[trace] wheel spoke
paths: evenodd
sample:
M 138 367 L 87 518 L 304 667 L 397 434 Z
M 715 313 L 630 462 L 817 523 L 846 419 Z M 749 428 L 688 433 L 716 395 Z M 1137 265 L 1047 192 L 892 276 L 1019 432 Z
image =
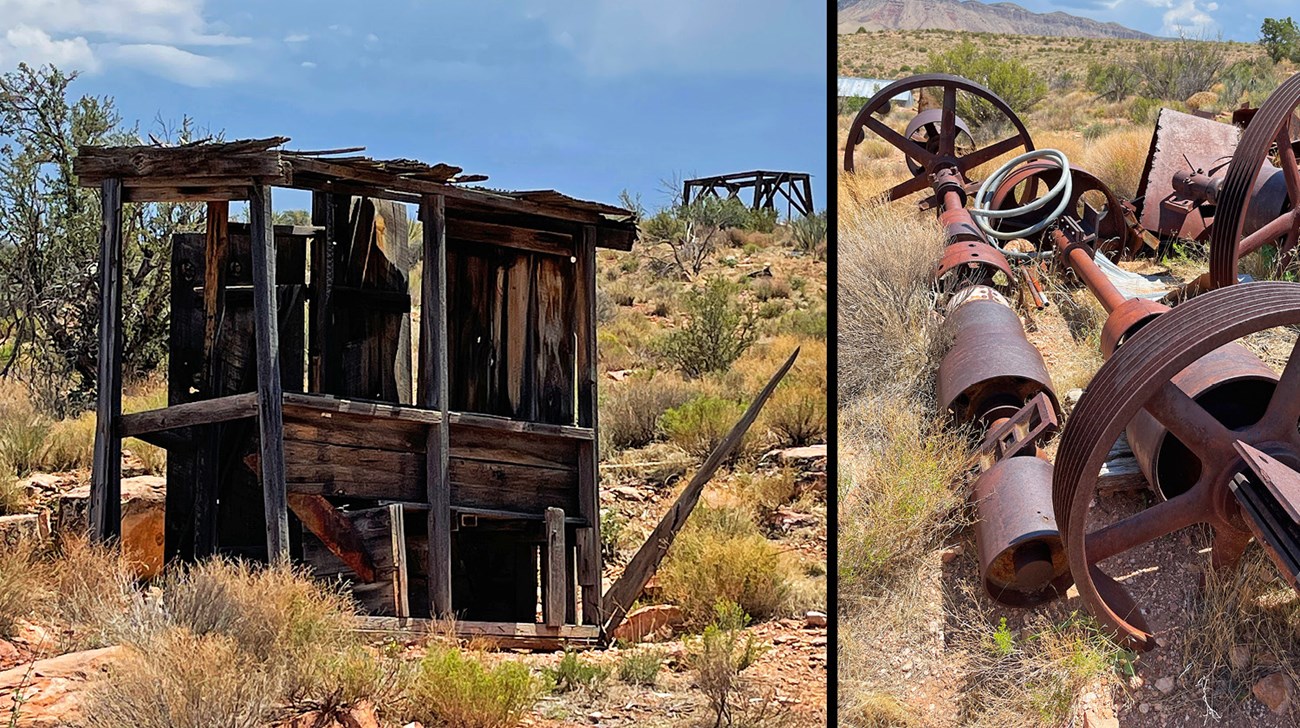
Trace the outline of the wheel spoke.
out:
M 1160 502 L 1135 514 L 1087 534 L 1085 542 L 1086 555 L 1089 563 L 1095 564 L 1176 531 L 1204 520 L 1205 508 L 1202 495 L 1202 482 L 1198 481 L 1189 491 L 1172 499 Z
M 1293 206 L 1300 200 L 1300 167 L 1298 167 L 1296 155 L 1290 139 L 1290 126 L 1288 122 L 1280 131 L 1276 139 L 1277 143 L 1280 164 L 1285 178 L 1288 194 Z
M 935 155 L 880 121 L 868 113 L 863 121 L 864 125 L 887 142 L 901 151 L 907 156 L 926 166 L 935 159 Z
M 955 111 L 956 107 L 956 95 L 957 89 L 955 85 L 944 86 L 940 131 L 939 155 L 951 156 L 954 152 L 956 132 L 957 132 Z
M 890 201 L 897 200 L 924 189 L 929 186 L 929 180 L 928 175 L 920 174 L 890 188 L 888 198 Z
M 975 151 L 957 159 L 958 168 L 964 172 L 979 166 L 1019 147 L 1025 143 L 1019 134 Z
M 1143 407 L 1204 462 L 1207 454 L 1231 452 L 1236 436 L 1193 399 L 1170 381 L 1166 383 Z
M 1295 435 L 1300 417 L 1300 339 L 1297 339 L 1270 400 L 1263 418 L 1265 428 L 1283 437 L 1289 438 Z

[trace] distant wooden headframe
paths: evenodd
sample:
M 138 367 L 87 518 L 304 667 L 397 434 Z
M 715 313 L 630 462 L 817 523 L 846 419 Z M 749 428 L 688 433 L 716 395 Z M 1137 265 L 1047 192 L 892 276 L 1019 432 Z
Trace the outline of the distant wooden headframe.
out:
M 791 217 L 796 212 L 804 217 L 814 214 L 814 209 L 809 173 L 756 170 L 750 171 L 684 180 L 682 198 L 684 204 L 689 204 L 692 200 L 707 196 L 732 198 L 741 199 L 742 190 L 752 190 L 750 208 L 757 209 L 777 210 L 777 194 L 783 195 L 787 203 L 786 216 Z
M 597 457 L 596 248 L 631 249 L 637 229 L 630 211 L 549 191 L 507 192 L 465 186 L 483 180 L 451 165 L 360 157 L 359 150 L 287 151 L 279 138 L 174 146 L 82 147 L 74 165 L 81 184 L 102 192 L 100 357 L 91 517 L 92 535 L 109 542 L 121 534 L 120 479 L 122 437 L 136 437 L 168 449 L 166 545 L 168 559 L 191 559 L 217 553 L 278 562 L 303 561 L 322 576 L 342 575 L 372 613 L 395 618 L 457 616 L 460 630 L 528 644 L 603 638 Z M 129 415 L 121 412 L 122 203 L 155 201 L 207 202 L 206 233 L 177 234 L 173 241 L 168 407 Z M 273 226 L 271 196 L 273 186 L 312 191 L 311 226 Z M 405 204 L 418 206 L 423 235 L 411 244 Z M 228 220 L 231 201 L 248 201 L 248 224 Z M 412 290 L 407 277 L 418 270 L 420 284 Z

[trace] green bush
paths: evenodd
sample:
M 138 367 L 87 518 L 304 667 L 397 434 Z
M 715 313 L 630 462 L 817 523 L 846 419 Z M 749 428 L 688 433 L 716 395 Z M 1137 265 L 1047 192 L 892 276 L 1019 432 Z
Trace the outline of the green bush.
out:
M 701 395 L 679 406 L 666 410 L 660 420 L 660 425 L 671 441 L 687 452 L 699 456 L 705 456 L 714 450 L 744 412 L 745 407 L 739 402 L 709 395 Z
M 779 616 L 786 607 L 791 593 L 790 570 L 782 561 L 778 547 L 759 532 L 747 509 L 701 507 L 674 543 L 660 571 L 659 577 L 666 599 L 682 608 L 686 624 L 697 627 L 707 624 L 717 599 L 726 599 L 739 605 L 749 614 L 761 620 Z
M 617 675 L 619 680 L 628 684 L 654 687 L 665 656 L 664 651 L 655 649 L 636 649 L 621 656 L 617 668 Z
M 828 225 L 826 211 L 824 210 L 815 214 L 799 218 L 791 223 L 791 235 L 797 249 L 821 259 L 825 257 L 825 245 Z
M 1249 103 L 1257 107 L 1276 87 L 1274 66 L 1262 57 L 1254 59 L 1239 61 L 1228 67 L 1220 77 L 1223 87 L 1219 95 L 1220 107 L 1224 109 L 1234 109 L 1242 103 Z
M 1003 99 L 1015 113 L 1022 117 L 1046 95 L 1048 88 L 1045 80 L 1020 61 L 993 50 L 986 50 L 967 39 L 946 51 L 931 53 L 928 60 L 927 72 L 955 74 L 970 79 L 984 86 Z M 958 99 L 958 113 L 973 129 L 984 128 L 994 134 L 1005 120 L 1001 112 L 987 102 L 963 93 Z
M 554 667 L 545 669 L 544 673 L 551 682 L 553 693 L 566 693 L 581 689 L 589 694 L 595 694 L 601 691 L 609 675 L 609 669 L 581 659 L 575 651 L 566 649 L 560 662 Z
M 665 412 L 688 401 L 692 395 L 691 388 L 674 375 L 651 372 L 636 373 L 625 381 L 601 387 L 599 404 L 602 445 L 602 451 L 608 453 L 612 451 L 646 446 L 661 436 L 660 419 Z
M 1168 42 L 1140 51 L 1133 66 L 1145 85 L 1144 95 L 1153 98 L 1182 101 L 1213 86 L 1226 64 L 1227 50 L 1224 44 L 1206 40 L 1198 40 L 1184 37 L 1174 41 Z
M 1141 79 L 1131 64 L 1121 63 L 1095 63 L 1090 65 L 1087 72 L 1086 85 L 1087 89 L 1096 94 L 1098 98 L 1111 102 L 1121 101 L 1136 92 Z
M 687 321 L 666 335 L 662 341 L 662 353 L 688 377 L 698 377 L 707 373 L 725 370 L 752 346 L 757 337 L 755 312 L 736 301 L 738 290 L 736 285 L 720 277 L 714 277 L 701 288 L 687 292 L 683 302 Z
M 778 215 L 776 209 L 750 209 L 743 225 L 746 229 L 762 233 L 770 234 L 774 231 Z
M 1272 62 L 1276 63 L 1285 58 L 1300 63 L 1300 30 L 1290 16 L 1283 19 L 1265 18 L 1261 26 L 1259 43 L 1263 46 Z
M 739 605 L 720 598 L 714 605 L 714 620 L 692 647 L 689 657 L 690 664 L 697 671 L 697 684 L 708 700 L 715 717 L 715 727 L 731 723 L 738 696 L 745 689 L 740 677 L 764 651 L 744 629 L 749 624 L 749 618 Z
M 409 705 L 402 721 L 418 721 L 426 725 L 462 726 L 466 728 L 504 728 L 517 725 L 523 716 L 535 703 L 540 693 L 540 685 L 525 666 L 517 662 L 503 661 L 488 669 L 479 657 L 465 654 L 456 648 L 436 645 L 430 647 L 422 661 L 408 691 Z

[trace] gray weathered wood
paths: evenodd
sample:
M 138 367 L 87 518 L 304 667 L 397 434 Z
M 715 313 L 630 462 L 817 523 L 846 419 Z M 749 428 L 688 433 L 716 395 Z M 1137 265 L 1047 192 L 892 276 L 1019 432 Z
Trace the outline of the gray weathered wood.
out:
M 426 450 L 426 473 L 429 565 L 428 574 L 429 603 L 435 617 L 450 617 L 452 613 L 451 576 L 451 488 L 449 472 L 448 379 L 446 239 L 445 198 L 441 195 L 429 195 L 422 200 L 420 217 L 423 221 L 423 266 L 419 377 L 421 394 L 420 406 L 439 411 L 441 425 L 429 428 Z
M 598 627 L 583 625 L 562 625 L 554 627 L 539 623 L 509 622 L 455 621 L 454 626 L 457 635 L 464 638 L 480 638 L 490 641 L 499 641 L 502 647 L 524 649 L 557 650 L 567 647 L 596 646 L 600 636 Z M 415 636 L 441 632 L 446 626 L 447 622 L 431 619 L 366 616 L 357 618 L 356 627 L 360 632 L 405 636 Z
M 564 511 L 558 508 L 546 508 L 544 524 L 546 544 L 543 556 L 546 560 L 546 580 L 543 590 L 543 615 L 546 626 L 557 627 L 565 622 L 567 599 L 566 592 L 568 583 L 567 574 L 567 556 L 565 516 Z
M 204 253 L 204 283 L 202 290 L 204 321 L 202 372 L 202 396 L 211 399 L 218 395 L 224 375 L 221 347 L 221 336 L 226 307 L 226 271 L 229 255 L 228 202 L 210 202 L 207 207 Z M 195 552 L 197 557 L 206 557 L 215 553 L 217 543 L 218 501 L 221 442 L 221 427 L 209 424 L 196 429 L 197 444 L 194 470 L 195 492 Z
M 447 237 L 453 239 L 512 248 L 545 254 L 567 257 L 573 255 L 573 236 L 556 232 L 529 229 L 511 225 L 503 225 L 451 217 L 447 222 Z
M 603 599 L 604 633 L 609 634 L 616 628 L 655 572 L 672 543 L 699 501 L 704 486 L 726 460 L 730 457 L 776 387 L 795 362 L 800 349 L 796 349 L 753 401 L 742 416 L 700 467 L 641 547 L 628 563 L 622 575 L 611 587 Z
M 596 323 L 596 231 L 594 226 L 584 226 L 577 250 L 574 282 L 576 305 L 575 325 L 577 345 L 576 369 L 577 385 L 577 425 L 598 431 Z M 582 599 L 582 619 L 585 624 L 599 624 L 601 603 L 600 580 L 602 569 L 599 528 L 599 456 L 596 441 L 582 443 L 579 447 L 579 494 L 580 512 L 590 525 L 589 534 L 578 538 L 577 562 Z
M 397 617 L 403 618 L 410 617 L 409 580 L 405 533 L 405 508 L 400 504 L 393 503 L 388 506 L 390 518 L 390 541 L 393 557 L 393 570 L 394 608 Z
M 265 507 L 268 559 L 273 563 L 287 563 L 289 559 L 289 544 L 282 413 L 283 404 L 279 344 L 277 305 L 275 293 L 276 265 L 270 188 L 265 186 L 250 187 L 249 215 L 251 228 L 256 354 L 257 360 L 261 482 Z
M 120 415 L 117 430 L 119 436 L 126 437 L 170 430 L 197 425 L 203 425 L 255 416 L 257 412 L 257 393 L 245 393 L 171 406 L 164 408 Z
M 100 306 L 96 420 L 89 512 L 91 537 L 98 542 L 115 542 L 121 535 L 121 505 L 120 501 L 121 441 L 115 430 L 121 412 L 122 356 L 122 337 L 120 329 L 122 286 L 122 187 L 120 179 L 104 179 L 101 188 L 102 226 L 100 236 L 99 274 Z

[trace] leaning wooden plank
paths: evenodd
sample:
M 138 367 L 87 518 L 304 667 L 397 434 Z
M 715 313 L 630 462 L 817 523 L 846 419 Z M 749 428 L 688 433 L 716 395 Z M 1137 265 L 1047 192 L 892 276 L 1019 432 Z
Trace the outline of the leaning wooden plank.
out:
M 257 394 L 250 392 L 129 414 L 120 415 L 116 432 L 120 437 L 138 436 L 148 433 L 159 432 L 197 425 L 209 424 L 257 416 Z
M 100 306 L 96 420 L 89 512 L 91 539 L 102 542 L 116 541 L 121 535 L 120 473 L 121 469 L 121 440 L 115 429 L 121 411 L 122 357 L 122 335 L 120 330 L 122 286 L 122 188 L 120 179 L 105 179 L 101 187 L 102 221 L 99 262 Z
M 251 222 L 252 264 L 255 291 L 254 308 L 258 388 L 257 386 L 260 442 L 260 469 L 265 511 L 268 558 L 271 563 L 288 563 L 289 548 L 283 429 L 283 404 L 277 309 L 274 286 L 276 279 L 275 241 L 272 228 L 270 188 L 265 186 L 250 187 L 249 217 Z
M 365 547 L 349 519 L 341 514 L 335 506 L 321 496 L 290 493 L 287 499 L 288 505 L 306 528 L 320 540 L 328 550 L 341 560 L 364 582 L 374 582 L 377 578 L 375 566 Z
M 698 502 L 704 487 L 721 465 L 730 457 L 776 387 L 794 363 L 800 351 L 797 347 L 784 365 L 778 370 L 735 425 L 723 439 L 692 478 L 642 546 L 629 562 L 623 573 L 603 597 L 602 611 L 606 618 L 604 634 L 608 635 L 616 628 L 658 567 L 671 544 Z

